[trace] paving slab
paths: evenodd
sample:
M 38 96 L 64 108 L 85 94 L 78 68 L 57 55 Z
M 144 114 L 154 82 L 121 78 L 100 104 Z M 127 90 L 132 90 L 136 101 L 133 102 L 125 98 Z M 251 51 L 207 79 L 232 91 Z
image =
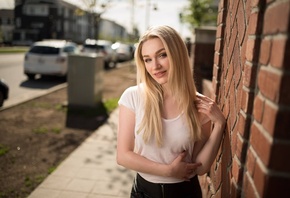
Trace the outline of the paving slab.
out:
M 126 198 L 130 197 L 130 193 L 135 173 L 116 164 L 116 145 L 117 133 L 118 113 L 118 109 L 117 109 L 111 113 L 109 118 L 105 124 L 100 127 L 91 135 L 76 149 L 57 167 L 55 171 L 51 174 L 27 197 L 29 198 L 114 198 Z

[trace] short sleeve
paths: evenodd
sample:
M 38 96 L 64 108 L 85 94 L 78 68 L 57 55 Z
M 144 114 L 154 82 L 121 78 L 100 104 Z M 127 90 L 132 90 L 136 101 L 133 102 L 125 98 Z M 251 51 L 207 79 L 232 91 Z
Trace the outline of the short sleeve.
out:
M 139 100 L 138 88 L 137 86 L 133 86 L 128 88 L 123 92 L 123 93 L 120 98 L 118 102 L 119 105 L 122 105 L 130 109 L 135 112 L 136 112 L 137 107 L 140 99 Z

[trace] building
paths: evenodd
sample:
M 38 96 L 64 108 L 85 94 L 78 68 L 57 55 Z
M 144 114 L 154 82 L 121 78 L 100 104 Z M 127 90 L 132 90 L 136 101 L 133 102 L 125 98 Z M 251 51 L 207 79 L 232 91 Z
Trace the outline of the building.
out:
M 13 36 L 14 24 L 14 14 L 13 10 L 7 9 L 0 9 L 0 44 L 9 45 L 12 43 Z
M 113 40 L 128 37 L 126 29 L 114 22 L 103 19 L 100 20 L 99 24 L 95 24 L 96 14 L 92 14 L 84 11 L 74 5 L 73 5 L 61 0 L 16 0 L 14 12 L 15 20 L 15 25 L 13 37 L 13 44 L 18 45 L 29 45 L 35 41 L 46 39 L 62 39 L 71 40 L 78 43 L 82 43 L 87 38 L 96 38 L 96 35 L 111 35 L 110 39 Z

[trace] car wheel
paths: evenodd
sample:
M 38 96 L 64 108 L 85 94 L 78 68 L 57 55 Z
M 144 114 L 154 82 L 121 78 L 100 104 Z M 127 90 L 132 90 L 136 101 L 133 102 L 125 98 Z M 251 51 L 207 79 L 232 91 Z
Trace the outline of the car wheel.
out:
M 4 95 L 2 91 L 0 93 L 0 107 L 2 107 L 4 102 Z
M 34 80 L 35 78 L 35 74 L 26 74 L 29 80 Z
M 116 67 L 116 63 L 112 61 L 108 62 L 105 62 L 105 69 L 111 69 Z

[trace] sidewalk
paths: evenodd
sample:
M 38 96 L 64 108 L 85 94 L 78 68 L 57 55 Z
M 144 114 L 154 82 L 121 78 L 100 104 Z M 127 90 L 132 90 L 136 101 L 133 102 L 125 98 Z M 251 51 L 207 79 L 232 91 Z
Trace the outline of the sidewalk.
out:
M 128 198 L 131 190 L 132 183 L 135 173 L 124 168 L 116 164 L 116 142 L 118 115 L 118 109 L 110 114 L 110 117 L 106 123 L 99 128 L 89 137 L 73 152 L 60 164 L 54 172 L 50 175 L 32 192 L 28 198 Z

